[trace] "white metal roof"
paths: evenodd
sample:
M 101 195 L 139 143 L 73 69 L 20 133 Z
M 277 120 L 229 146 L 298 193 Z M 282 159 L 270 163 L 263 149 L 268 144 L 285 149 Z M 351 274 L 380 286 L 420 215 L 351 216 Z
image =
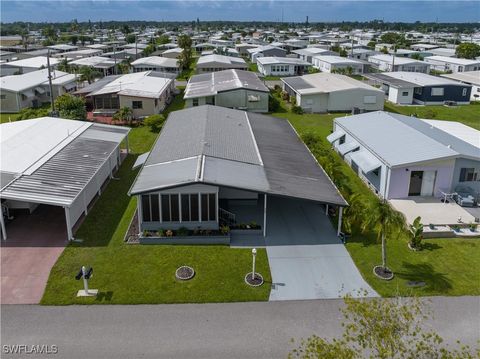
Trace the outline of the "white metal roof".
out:
M 450 74 L 444 74 L 440 76 L 445 77 L 446 77 L 454 80 L 464 82 L 470 84 L 476 85 L 480 85 L 480 70 L 478 71 L 459 72 Z
M 8 62 L 8 66 L 14 67 L 27 68 L 35 68 L 39 69 L 43 67 L 47 67 L 47 57 L 45 56 L 35 56 L 37 57 L 33 57 L 20 60 L 12 61 Z M 55 65 L 59 63 L 59 60 L 55 58 L 50 58 L 50 64 L 51 66 Z
M 312 64 L 308 62 L 302 60 L 298 58 L 278 57 L 259 57 L 258 59 L 257 57 L 257 62 L 263 65 L 278 64 L 285 64 L 300 65 L 311 66 Z
M 382 75 L 409 82 L 421 86 L 447 85 L 451 85 L 460 86 L 461 84 L 456 81 L 436 76 L 430 75 L 425 73 L 413 72 L 390 72 L 386 73 L 382 73 Z
M 360 65 L 364 64 L 362 62 L 351 59 L 338 56 L 328 55 L 315 55 L 317 56 L 313 56 L 313 58 L 326 63 L 335 64 L 345 64 Z
M 87 66 L 96 67 L 96 66 L 109 68 L 107 67 L 113 67 L 115 64 L 115 60 L 107 57 L 99 56 L 94 56 L 90 57 L 87 57 L 78 59 L 70 62 L 70 64 L 80 66 Z
M 34 71 L 19 75 L 4 76 L 0 78 L 1 89 L 17 92 L 26 90 L 43 84 L 48 84 L 48 69 L 41 69 L 43 70 Z M 55 71 L 51 71 L 53 84 L 61 84 L 70 82 L 75 81 L 76 78 L 74 74 L 70 74 L 56 70 Z
M 480 131 L 465 125 L 459 122 L 451 121 L 438 120 L 424 119 L 423 121 L 433 126 L 470 144 L 480 149 Z M 479 154 L 480 157 L 480 151 Z
M 405 57 L 400 57 L 396 56 L 395 59 L 395 65 L 419 64 L 428 64 L 423 61 L 413 59 Z M 380 54 L 378 55 L 369 56 L 368 61 L 375 60 L 383 62 L 392 63 L 393 59 L 393 55 Z
M 425 61 L 430 62 L 439 62 L 450 63 L 460 65 L 475 65 L 480 64 L 480 60 L 473 60 L 460 58 L 456 58 L 444 56 L 430 56 L 425 58 Z
M 164 57 L 154 56 L 149 56 L 151 57 L 146 57 L 138 59 L 132 62 L 132 66 L 140 66 L 142 65 L 156 67 L 160 67 L 177 68 L 179 67 L 178 60 Z
M 247 67 L 246 62 L 242 58 L 236 57 L 214 54 L 212 55 L 208 55 L 200 57 L 197 63 L 197 66 L 203 66 L 207 65 L 211 63 L 217 63 L 221 64 L 237 66 L 240 65 L 244 67 Z

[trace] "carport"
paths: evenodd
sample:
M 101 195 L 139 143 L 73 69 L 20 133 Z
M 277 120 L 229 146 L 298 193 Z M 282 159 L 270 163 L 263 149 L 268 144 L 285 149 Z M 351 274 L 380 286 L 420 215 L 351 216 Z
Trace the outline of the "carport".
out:
M 122 160 L 121 142 L 125 141 L 126 150 L 128 154 L 128 138 L 129 128 L 110 126 L 56 118 L 46 117 L 37 119 L 23 121 L 16 123 L 2 124 L 2 161 L 1 165 L 2 185 L 0 193 L 3 214 L 15 209 L 28 209 L 32 212 L 39 204 L 62 207 L 64 213 L 68 240 L 73 240 L 73 229 L 75 224 L 83 214 L 87 216 L 89 203 L 101 192 L 102 186 L 118 168 Z M 0 216 L 2 237 L 4 241 L 8 238 L 4 215 Z

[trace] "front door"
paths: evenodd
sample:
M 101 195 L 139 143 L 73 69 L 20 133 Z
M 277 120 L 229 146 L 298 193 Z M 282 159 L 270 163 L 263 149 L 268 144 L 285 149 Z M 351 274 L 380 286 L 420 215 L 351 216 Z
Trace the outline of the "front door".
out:
M 420 196 L 422 187 L 423 171 L 412 171 L 411 173 L 409 191 L 408 195 L 411 196 Z

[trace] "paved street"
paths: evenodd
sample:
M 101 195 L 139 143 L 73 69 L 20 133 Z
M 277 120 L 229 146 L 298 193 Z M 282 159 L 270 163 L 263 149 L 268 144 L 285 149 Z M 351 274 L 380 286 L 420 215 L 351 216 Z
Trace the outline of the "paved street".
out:
M 32 305 L 4 305 L 1 309 L 2 346 L 16 344 L 34 344 L 57 345 L 59 349 L 58 355 L 46 355 L 51 358 L 183 358 L 284 358 L 292 347 L 291 338 L 306 337 L 314 333 L 328 338 L 341 334 L 339 309 L 343 300 L 324 300 L 319 301 L 293 301 L 249 303 L 166 305 L 112 306 L 108 305 L 84 306 L 46 307 Z M 480 297 L 433 297 L 431 303 L 436 318 L 425 325 L 429 327 L 433 325 L 449 344 L 458 339 L 467 344 L 473 345 L 480 336 Z M 26 356 L 2 355 L 2 358 L 18 358 Z M 29 358 L 41 358 L 41 355 L 28 355 Z

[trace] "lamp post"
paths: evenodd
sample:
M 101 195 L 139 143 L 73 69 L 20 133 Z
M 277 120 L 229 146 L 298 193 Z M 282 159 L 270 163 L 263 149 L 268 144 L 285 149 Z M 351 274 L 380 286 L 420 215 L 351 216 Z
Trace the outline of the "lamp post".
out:
M 252 251 L 252 278 L 250 279 L 254 280 L 255 278 L 255 264 L 257 251 L 256 248 L 253 248 Z

